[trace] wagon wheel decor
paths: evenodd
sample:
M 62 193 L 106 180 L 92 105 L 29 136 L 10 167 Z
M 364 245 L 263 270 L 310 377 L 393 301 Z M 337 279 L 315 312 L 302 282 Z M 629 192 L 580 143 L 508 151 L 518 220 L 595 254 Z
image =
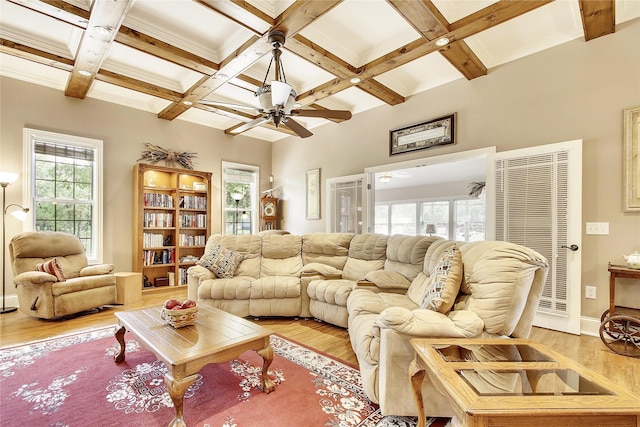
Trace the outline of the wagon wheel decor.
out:
M 621 355 L 633 357 L 640 357 L 640 318 L 623 315 L 605 316 L 606 311 L 599 329 L 599 333 L 602 341 L 609 349 Z

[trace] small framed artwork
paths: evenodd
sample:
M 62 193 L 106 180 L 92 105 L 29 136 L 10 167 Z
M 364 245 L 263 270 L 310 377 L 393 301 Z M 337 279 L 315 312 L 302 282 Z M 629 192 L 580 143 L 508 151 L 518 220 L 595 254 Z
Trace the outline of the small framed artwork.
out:
M 206 190 L 206 186 L 204 182 L 194 182 L 193 185 L 193 190 L 196 191 L 204 191 Z
M 624 203 L 623 210 L 626 212 L 640 212 L 640 106 L 624 109 L 624 149 L 623 154 L 624 158 L 623 171 L 623 189 L 624 193 L 623 202 Z
M 394 155 L 419 150 L 425 149 L 437 146 L 455 143 L 455 125 L 456 113 L 436 119 L 396 129 L 390 130 L 390 155 Z
M 320 168 L 309 170 L 306 173 L 306 219 L 311 220 L 320 219 Z

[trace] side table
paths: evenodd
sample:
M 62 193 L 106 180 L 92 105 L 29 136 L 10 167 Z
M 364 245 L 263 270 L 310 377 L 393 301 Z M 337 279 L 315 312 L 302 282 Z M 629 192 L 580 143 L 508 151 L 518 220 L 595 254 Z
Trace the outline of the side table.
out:
M 126 305 L 140 302 L 142 298 L 142 274 L 138 272 L 116 272 L 114 274 L 116 278 L 116 284 L 117 292 L 116 303 Z

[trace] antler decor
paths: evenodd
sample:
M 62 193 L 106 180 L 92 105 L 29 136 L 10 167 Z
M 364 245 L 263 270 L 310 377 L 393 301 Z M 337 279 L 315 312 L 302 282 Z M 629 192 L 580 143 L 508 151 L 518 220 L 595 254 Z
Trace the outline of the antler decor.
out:
M 147 143 L 143 143 L 146 148 L 142 153 L 142 157 L 136 161 L 144 160 L 154 164 L 164 159 L 167 162 L 175 162 L 187 169 L 194 170 L 194 161 L 197 157 L 197 153 L 193 152 L 177 152 L 163 148 L 153 144 Z

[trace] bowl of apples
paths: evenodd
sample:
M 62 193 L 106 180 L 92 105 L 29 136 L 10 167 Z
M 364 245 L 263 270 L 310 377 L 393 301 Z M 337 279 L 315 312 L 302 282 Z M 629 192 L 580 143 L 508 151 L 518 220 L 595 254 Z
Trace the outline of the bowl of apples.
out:
M 190 299 L 181 302 L 175 299 L 169 299 L 164 302 L 161 312 L 161 318 L 167 321 L 167 323 L 175 328 L 179 328 L 195 324 L 198 309 L 195 301 Z

